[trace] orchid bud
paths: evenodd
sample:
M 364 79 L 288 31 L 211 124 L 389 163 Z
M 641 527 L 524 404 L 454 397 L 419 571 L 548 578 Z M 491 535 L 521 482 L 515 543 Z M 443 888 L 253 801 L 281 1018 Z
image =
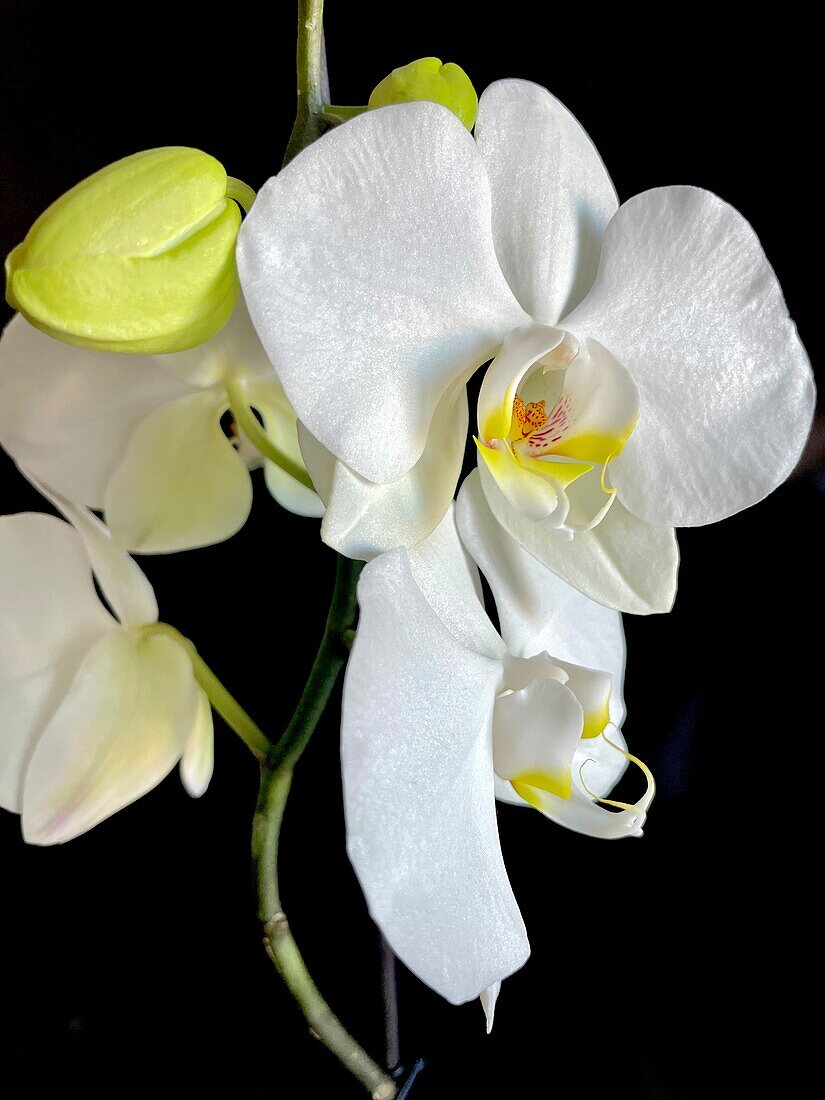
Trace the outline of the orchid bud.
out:
M 63 342 L 103 350 L 147 354 L 171 353 L 193 347 L 216 333 L 228 319 L 239 291 L 234 252 L 241 216 L 233 194 L 248 201 L 249 189 L 228 177 L 220 162 L 200 151 L 182 147 L 166 147 L 136 153 L 103 168 L 65 193 L 36 220 L 26 237 L 6 258 L 7 301 L 36 327 Z
M 395 69 L 376 86 L 369 99 L 369 107 L 374 108 L 400 103 L 425 100 L 438 103 L 450 109 L 470 131 L 474 126 L 478 109 L 478 97 L 470 79 L 460 67 L 453 63 L 442 64 L 439 58 L 430 57 L 420 59 Z

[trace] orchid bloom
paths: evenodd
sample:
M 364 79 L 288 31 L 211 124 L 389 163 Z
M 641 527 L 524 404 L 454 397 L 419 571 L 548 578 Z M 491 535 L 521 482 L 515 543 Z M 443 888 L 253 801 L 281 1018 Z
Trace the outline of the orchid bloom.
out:
M 475 138 L 445 109 L 433 103 L 402 104 L 367 113 L 325 135 L 265 185 L 239 234 L 238 267 L 252 317 L 298 415 L 303 453 L 327 507 L 322 537 L 345 554 L 367 558 L 394 546 L 412 546 L 436 526 L 451 501 L 463 458 L 467 421 L 465 382 L 478 367 L 493 358 L 479 396 L 477 439 L 484 490 L 496 518 L 531 554 L 587 595 L 607 605 L 639 613 L 668 610 L 675 592 L 678 553 L 673 528 L 717 521 L 757 502 L 789 476 L 807 436 L 813 407 L 812 373 L 773 272 L 749 223 L 719 197 L 694 187 L 663 187 L 619 205 L 609 176 L 591 141 L 571 114 L 548 91 L 524 81 L 494 83 L 481 97 Z
M 629 760 L 618 726 L 623 718 L 622 686 L 625 646 L 619 613 L 593 603 L 539 564 L 503 531 L 490 513 L 476 476 L 471 476 L 437 529 L 415 549 L 387 551 L 365 567 L 359 586 L 360 622 L 346 673 L 342 725 L 342 757 L 349 854 L 364 890 L 371 913 L 399 957 L 421 979 L 454 1004 L 482 996 L 490 1024 L 498 983 L 523 964 L 529 953 L 525 929 L 504 868 L 496 824 L 495 798 L 531 805 L 556 822 L 590 836 L 613 838 L 639 835 L 654 791 L 649 771 L 647 793 L 633 806 L 610 801 L 617 811 L 601 807 Z M 459 540 L 459 531 L 471 553 L 476 554 L 494 593 L 502 627 L 500 637 L 483 610 L 477 571 Z
M 303 516 L 319 516 L 324 509 L 313 490 L 263 457 L 234 422 L 232 439 L 224 433 L 221 422 L 230 405 L 243 409 L 256 429 L 255 409 L 264 423 L 261 430 L 300 471 L 304 470 L 297 441 L 295 417 L 240 298 L 228 323 L 213 338 L 193 349 L 166 355 L 136 356 L 80 348 L 49 338 L 18 315 L 6 328 L 0 346 L 0 442 L 18 463 L 68 499 L 103 512 L 116 543 L 140 553 L 170 552 L 214 543 L 232 536 L 246 521 L 253 501 L 249 469 L 263 465 L 267 487 L 282 506 Z
M 105 526 L 88 511 L 51 496 L 70 523 L 45 514 L 25 513 L 0 517 L 0 773 L 0 806 L 21 815 L 24 838 L 30 843 L 46 845 L 64 842 L 86 831 L 155 787 L 179 761 L 182 784 L 196 798 L 207 788 L 213 767 L 213 724 L 208 699 L 195 680 L 190 658 L 178 640 L 151 629 L 159 617 L 153 588 L 135 562 L 114 545 Z M 94 589 L 93 574 L 109 607 L 104 605 Z

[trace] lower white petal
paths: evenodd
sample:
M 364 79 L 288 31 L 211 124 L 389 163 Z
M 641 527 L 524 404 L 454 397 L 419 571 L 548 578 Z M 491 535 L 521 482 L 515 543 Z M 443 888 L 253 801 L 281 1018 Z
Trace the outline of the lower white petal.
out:
M 371 914 L 399 957 L 418 977 L 454 1004 L 470 1000 L 521 966 L 529 954 L 525 930 L 503 866 L 495 815 L 490 718 L 501 665 L 468 650 L 447 630 L 417 588 L 403 550 L 386 553 L 365 567 L 359 587 L 361 619 L 346 674 L 342 728 L 342 757 L 349 854 L 361 882 Z
M 24 839 L 33 844 L 62 843 L 92 828 L 157 785 L 181 757 L 198 712 L 200 691 L 194 679 L 189 659 L 182 647 L 169 638 L 155 635 L 137 639 L 121 629 L 103 638 L 89 651 L 72 685 L 39 740 L 25 776 L 22 813 Z
M 335 458 L 300 425 L 299 430 L 302 451 L 314 482 L 327 506 L 321 530 L 323 541 L 348 557 L 370 560 L 381 552 L 401 546 L 410 547 L 428 536 L 439 523 L 449 507 L 462 466 L 469 418 L 464 380 L 452 387 L 436 407 L 425 449 L 415 466 L 399 480 L 386 484 L 371 483 Z
M 520 794 L 523 786 L 536 787 L 543 791 L 552 791 L 562 799 L 569 797 L 572 787 L 571 763 L 582 733 L 584 720 L 583 709 L 573 693 L 567 686 L 553 679 L 536 679 L 523 689 L 510 692 L 496 700 L 493 729 L 493 764 L 496 775 L 511 782 Z
M 669 611 L 672 606 L 676 591 L 679 555 L 673 528 L 654 527 L 633 515 L 617 500 L 597 527 L 590 531 L 578 533 L 571 539 L 540 524 L 532 523 L 516 511 L 503 496 L 492 477 L 480 466 L 481 480 L 486 499 L 495 518 L 519 544 L 539 561 L 595 602 L 629 613 L 644 614 Z
M 237 532 L 248 517 L 252 501 L 252 489 L 248 470 L 221 428 L 220 416 L 227 403 L 223 393 L 205 390 L 168 404 L 145 419 L 134 432 L 121 462 L 108 484 L 105 502 L 106 520 L 117 543 L 138 553 L 165 553 L 221 542 Z

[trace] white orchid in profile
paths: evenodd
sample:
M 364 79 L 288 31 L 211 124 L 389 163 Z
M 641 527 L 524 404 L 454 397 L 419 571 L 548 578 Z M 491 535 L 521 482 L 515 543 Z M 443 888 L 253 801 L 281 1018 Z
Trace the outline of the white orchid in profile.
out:
M 71 523 L 36 512 L 0 517 L 0 806 L 21 815 L 25 840 L 43 845 L 65 842 L 88 830 L 155 787 L 179 761 L 183 784 L 193 797 L 202 794 L 211 779 L 213 760 L 213 725 L 208 699 L 195 679 L 189 654 L 175 638 L 152 629 L 159 616 L 153 589 L 138 565 L 113 543 L 105 526 L 90 512 L 52 496 Z M 109 607 L 105 606 L 94 589 L 93 575 Z
M 749 224 L 721 198 L 690 186 L 653 189 L 622 205 L 592 143 L 572 115 L 542 87 L 510 79 L 492 85 L 481 97 L 475 140 L 448 110 L 431 103 L 403 104 L 364 114 L 320 139 L 265 185 L 240 231 L 237 261 L 250 312 L 299 417 L 302 451 L 327 508 L 322 535 L 341 552 L 366 558 L 391 547 L 413 545 L 435 528 L 452 500 L 464 453 L 467 423 L 465 383 L 478 366 L 494 358 L 480 389 L 477 438 L 484 491 L 497 520 L 535 557 L 598 602 L 639 613 L 669 609 L 675 592 L 678 553 L 673 527 L 710 523 L 754 504 L 787 478 L 807 437 L 813 406 L 812 373 L 773 272 Z
M 655 788 L 646 767 L 647 791 L 634 806 L 607 798 L 629 760 L 619 728 L 624 715 L 622 688 L 625 648 L 620 615 L 589 600 L 536 562 L 496 523 L 473 474 L 435 532 L 416 547 L 385 552 L 365 567 L 359 586 L 360 620 L 346 674 L 342 724 L 342 759 L 349 852 L 373 916 L 397 954 L 417 976 L 454 1004 L 482 996 L 490 1023 L 499 982 L 523 964 L 530 952 L 525 931 L 503 864 L 496 822 L 495 798 L 534 806 L 565 827 L 593 836 L 611 838 L 639 835 Z M 485 614 L 476 569 L 459 541 L 459 533 L 491 583 L 501 623 L 501 637 Z
M 324 510 L 309 481 L 298 448 L 295 417 L 240 298 L 228 323 L 213 338 L 191 350 L 164 355 L 130 356 L 66 345 L 36 330 L 21 315 L 9 322 L 0 344 L 0 442 L 15 460 L 68 499 L 103 512 L 117 544 L 141 553 L 168 552 L 214 543 L 232 536 L 246 521 L 253 501 L 249 470 L 263 464 L 267 486 L 281 505 L 301 515 L 318 516 Z M 293 474 L 265 459 L 253 442 L 274 444 Z M 222 417 L 233 406 L 232 438 L 222 430 Z

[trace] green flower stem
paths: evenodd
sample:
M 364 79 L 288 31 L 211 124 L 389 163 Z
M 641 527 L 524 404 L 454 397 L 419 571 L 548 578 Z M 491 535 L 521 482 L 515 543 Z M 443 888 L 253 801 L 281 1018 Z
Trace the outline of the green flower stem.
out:
M 231 379 L 226 386 L 230 409 L 238 427 L 262 455 L 307 488 L 314 491 L 313 483 L 306 470 L 280 450 L 265 433 L 248 402 L 244 385 L 238 379 Z
M 323 0 L 298 0 L 298 38 L 296 58 L 297 78 L 297 106 L 296 117 L 283 162 L 285 166 L 304 148 L 322 135 L 325 129 L 325 124 L 321 116 L 323 111 Z
M 239 203 L 245 213 L 249 212 L 256 197 L 256 192 L 244 182 L 234 177 L 227 176 L 227 197 L 233 199 Z
M 389 1100 L 396 1095 L 396 1086 L 383 1069 L 370 1058 L 334 1015 L 311 978 L 294 939 L 281 903 L 278 873 L 278 855 L 282 821 L 295 767 L 331 697 L 348 655 L 347 635 L 351 637 L 357 616 L 356 585 L 362 564 L 339 556 L 334 590 L 323 638 L 298 705 L 286 730 L 261 766 L 261 780 L 252 836 L 252 853 L 258 891 L 259 915 L 263 928 L 265 949 L 302 1011 L 313 1032 L 369 1092 L 374 1100 Z
M 173 626 L 165 623 L 153 623 L 142 628 L 143 635 L 163 635 L 171 638 L 184 648 L 191 661 L 195 679 L 207 696 L 212 707 L 247 746 L 259 761 L 263 762 L 273 750 L 272 743 L 230 693 L 203 659 L 192 642 Z

